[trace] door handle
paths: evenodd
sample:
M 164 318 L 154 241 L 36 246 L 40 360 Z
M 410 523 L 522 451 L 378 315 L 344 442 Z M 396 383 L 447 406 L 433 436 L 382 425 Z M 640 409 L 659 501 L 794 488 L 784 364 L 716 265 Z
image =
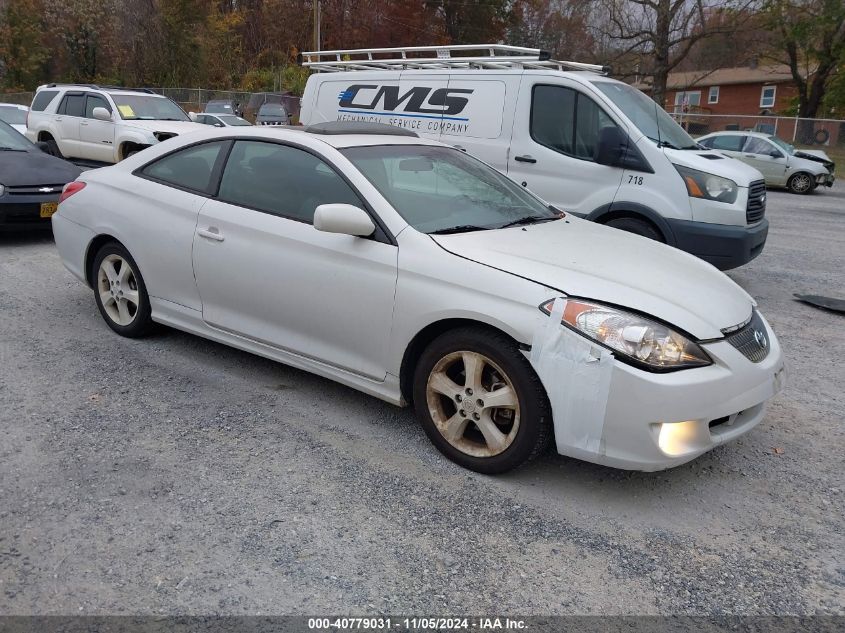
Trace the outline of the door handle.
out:
M 216 241 L 220 242 L 224 241 L 224 237 L 216 227 L 210 227 L 207 229 L 197 229 L 197 233 L 199 236 L 207 238 Z
M 538 161 L 529 155 L 523 155 L 521 156 L 515 156 L 514 159 L 519 162 L 522 162 L 534 164 Z
M 757 156 L 753 154 L 745 154 L 745 157 L 751 158 L 755 158 Z
M 83 121 L 79 124 L 82 126 L 88 126 L 88 122 L 87 121 Z

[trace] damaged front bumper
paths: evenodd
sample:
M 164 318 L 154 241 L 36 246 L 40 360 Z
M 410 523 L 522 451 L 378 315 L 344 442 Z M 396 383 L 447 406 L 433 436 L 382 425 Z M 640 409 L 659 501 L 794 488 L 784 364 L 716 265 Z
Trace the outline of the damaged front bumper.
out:
M 558 453 L 587 461 L 621 469 L 651 471 L 666 469 L 685 463 L 716 447 L 748 432 L 764 418 L 766 402 L 782 389 L 784 380 L 784 364 L 782 350 L 772 330 L 766 323 L 770 348 L 767 356 L 758 363 L 752 362 L 726 340 L 719 340 L 703 346 L 714 362 L 710 366 L 667 373 L 651 373 L 614 360 L 612 364 L 609 388 L 588 406 L 575 411 L 563 404 L 557 404 L 553 393 L 560 385 L 546 383 L 548 379 L 540 374 L 552 403 L 556 445 Z M 589 420 L 590 428 L 585 429 L 584 420 Z

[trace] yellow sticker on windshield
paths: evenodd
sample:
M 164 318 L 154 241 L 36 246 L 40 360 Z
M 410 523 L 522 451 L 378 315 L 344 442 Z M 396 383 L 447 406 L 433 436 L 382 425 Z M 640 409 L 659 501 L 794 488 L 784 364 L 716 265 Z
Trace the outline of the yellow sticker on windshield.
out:
M 134 117 L 135 114 L 132 108 L 128 105 L 118 105 L 118 109 L 122 116 L 127 117 Z

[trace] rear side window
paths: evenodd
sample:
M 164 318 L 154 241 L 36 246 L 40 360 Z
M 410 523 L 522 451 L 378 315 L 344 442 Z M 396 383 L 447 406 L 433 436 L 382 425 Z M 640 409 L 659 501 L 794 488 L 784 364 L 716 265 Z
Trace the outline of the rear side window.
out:
M 156 181 L 204 194 L 210 194 L 215 184 L 211 181 L 215 165 L 221 157 L 221 151 L 228 145 L 229 141 L 216 141 L 190 147 L 168 155 L 146 166 L 140 171 L 141 175 Z
M 58 109 L 58 113 L 70 116 L 79 117 L 83 117 L 85 112 L 85 94 L 67 94 L 64 98 Z
M 58 91 L 52 90 L 44 90 L 37 92 L 30 108 L 33 111 L 44 111 L 51 101 L 58 95 Z
M 719 150 L 732 151 L 740 152 L 746 137 L 743 135 L 721 135 L 712 138 L 709 147 Z
M 533 90 L 530 130 L 532 138 L 538 143 L 556 151 L 581 159 L 593 161 L 596 157 L 601 130 L 606 127 L 616 127 L 615 123 L 593 100 L 574 90 L 565 87 L 538 85 Z
M 222 176 L 218 198 L 229 203 L 300 221 L 311 223 L 317 206 L 330 203 L 345 203 L 365 207 L 360 199 L 342 177 L 323 161 L 308 152 L 285 145 L 255 141 L 237 141 L 231 152 Z
M 92 94 L 88 94 L 87 96 L 85 116 L 87 118 L 94 119 L 93 112 L 94 108 L 99 107 L 106 108 L 111 114 L 112 110 L 106 99 L 98 95 Z

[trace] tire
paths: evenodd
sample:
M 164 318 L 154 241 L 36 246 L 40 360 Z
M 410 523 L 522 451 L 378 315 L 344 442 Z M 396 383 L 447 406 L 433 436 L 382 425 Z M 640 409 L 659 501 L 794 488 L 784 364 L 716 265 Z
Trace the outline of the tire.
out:
M 48 148 L 47 153 L 52 156 L 63 159 L 64 157 L 60 150 L 56 141 L 52 137 L 45 141 Z
M 820 128 L 815 131 L 814 135 L 814 139 L 815 143 L 819 145 L 823 145 L 827 143 L 830 137 L 830 133 L 825 128 Z
M 499 474 L 513 469 L 544 453 L 553 435 L 551 409 L 543 385 L 515 341 L 495 330 L 467 327 L 447 332 L 431 342 L 422 354 L 415 369 L 413 388 L 414 405 L 418 419 L 429 438 L 441 453 L 454 462 L 468 469 L 485 474 Z M 480 366 L 480 372 L 471 372 L 479 378 L 466 380 L 466 367 Z M 499 407 L 490 407 L 490 400 L 495 397 Z
M 812 192 L 814 188 L 815 180 L 811 175 L 805 172 L 798 172 L 790 177 L 787 183 L 787 187 L 790 192 L 803 195 Z
M 660 242 L 665 243 L 665 240 L 662 234 L 654 225 L 647 221 L 636 218 L 626 217 L 622 217 L 609 220 L 605 225 L 632 233 Z
M 136 263 L 128 251 L 119 242 L 109 242 L 101 247 L 94 259 L 91 278 L 94 282 L 95 301 L 100 312 L 109 327 L 122 336 L 133 338 L 142 337 L 151 332 L 153 328 L 149 298 L 142 276 Z

